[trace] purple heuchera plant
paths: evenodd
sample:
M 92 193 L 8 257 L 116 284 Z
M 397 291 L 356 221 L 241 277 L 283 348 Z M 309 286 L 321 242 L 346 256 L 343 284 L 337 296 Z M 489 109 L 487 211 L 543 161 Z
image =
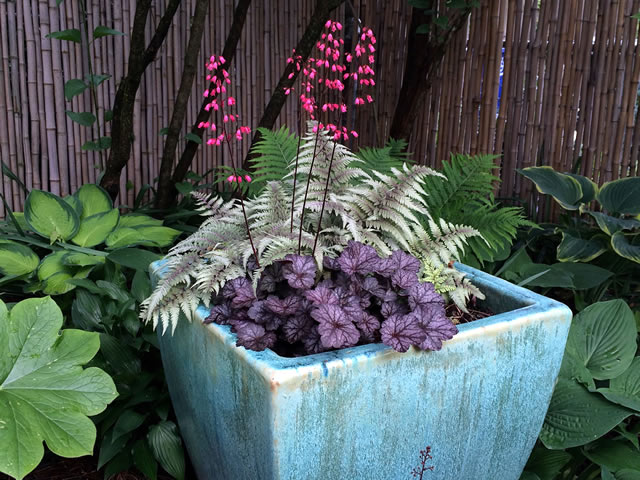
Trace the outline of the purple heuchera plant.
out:
M 431 283 L 421 283 L 418 278 L 420 261 L 404 251 L 396 251 L 387 258 L 381 258 L 373 247 L 352 240 L 337 259 L 325 258 L 323 262 L 324 272 L 319 272 L 312 256 L 291 255 L 264 270 L 255 293 L 248 278 L 236 278 L 225 285 L 206 321 L 231 326 L 237 337 L 237 344 L 253 350 L 273 349 L 283 355 L 301 355 L 381 341 L 400 352 L 406 352 L 411 345 L 426 350 L 440 350 L 443 341 L 452 338 L 457 331 L 455 325 L 446 317 L 444 300 Z

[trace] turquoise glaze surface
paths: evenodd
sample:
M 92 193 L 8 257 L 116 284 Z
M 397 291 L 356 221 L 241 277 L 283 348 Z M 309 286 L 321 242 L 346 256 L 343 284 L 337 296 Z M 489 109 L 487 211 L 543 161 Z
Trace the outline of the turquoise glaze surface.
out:
M 180 322 L 173 337 L 169 334 L 160 337 L 163 362 L 182 435 L 200 480 L 330 480 L 337 479 L 390 480 L 412 479 L 411 470 L 419 464 L 419 451 L 429 445 L 432 449 L 434 471 L 425 473 L 425 480 L 518 480 L 538 436 L 558 374 L 571 319 L 571 311 L 562 304 L 466 266 L 458 265 L 487 296 L 487 304 L 497 315 L 459 326 L 459 333 L 438 352 L 396 352 L 380 343 L 298 358 L 283 358 L 271 351 L 255 352 L 235 346 L 235 335 L 225 326 Z M 200 320 L 208 314 L 201 306 Z M 154 266 L 161 275 L 161 263 Z

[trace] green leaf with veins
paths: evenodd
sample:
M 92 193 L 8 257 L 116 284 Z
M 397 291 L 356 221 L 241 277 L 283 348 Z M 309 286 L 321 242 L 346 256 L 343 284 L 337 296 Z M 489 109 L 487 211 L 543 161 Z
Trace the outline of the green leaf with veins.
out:
M 78 457 L 92 453 L 96 437 L 95 425 L 87 416 L 99 414 L 118 395 L 114 383 L 105 372 L 95 367 L 83 369 L 82 366 L 91 360 L 100 348 L 98 334 L 70 329 L 60 331 L 62 324 L 62 312 L 50 297 L 23 300 L 15 305 L 9 314 L 4 303 L 0 300 L 0 351 L 4 352 L 0 359 L 0 452 L 0 471 L 21 480 L 38 465 L 44 455 L 43 440 L 54 454 L 66 457 Z

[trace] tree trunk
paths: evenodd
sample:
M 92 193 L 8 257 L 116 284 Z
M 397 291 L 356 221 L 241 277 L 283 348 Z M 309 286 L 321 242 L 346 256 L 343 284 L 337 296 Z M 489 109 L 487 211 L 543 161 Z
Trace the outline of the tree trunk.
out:
M 288 63 L 277 85 L 272 93 L 270 100 L 256 129 L 252 142 L 252 146 L 256 144 L 260 139 L 261 135 L 258 128 L 272 129 L 288 97 L 285 93 L 286 89 L 291 88 L 297 79 L 299 72 L 295 67 L 295 62 Z M 309 22 L 303 35 L 300 39 L 295 49 L 295 54 L 302 57 L 302 63 L 306 62 L 331 12 L 342 4 L 345 0 L 318 0 L 313 14 Z M 250 169 L 249 161 L 252 157 L 251 148 L 241 167 L 245 170 Z
M 252 0 L 239 0 L 237 5 L 234 11 L 233 22 L 226 40 L 222 55 L 225 58 L 227 66 L 230 66 L 235 54 L 245 22 L 248 9 Z M 173 173 L 171 180 L 172 187 L 183 180 L 192 163 L 194 157 L 201 143 L 188 140 L 184 150 Z M 206 105 L 212 101 L 211 95 L 204 100 L 190 132 L 202 139 L 205 129 L 198 126 L 209 119 L 211 113 L 205 109 Z M 170 204 L 174 201 L 176 194 L 175 187 L 164 202 Z M 215 91 L 215 85 L 212 81 L 207 89 L 211 92 Z
M 392 138 L 409 140 L 417 117 L 424 107 L 424 99 L 431 85 L 444 56 L 449 42 L 455 32 L 464 26 L 473 7 L 469 6 L 453 9 L 448 14 L 449 21 L 446 28 L 439 30 L 434 21 L 437 17 L 432 15 L 433 9 L 424 10 L 413 7 L 406 62 L 402 84 L 389 135 Z M 425 24 L 430 26 L 431 34 L 419 33 L 418 27 Z
M 131 43 L 127 74 L 122 78 L 117 91 L 113 109 L 113 118 L 111 128 L 112 143 L 104 174 L 101 181 L 101 185 L 115 201 L 119 191 L 119 184 L 121 172 L 128 162 L 131 153 L 134 105 L 137 92 L 144 72 L 148 66 L 152 62 L 165 39 L 174 16 L 182 0 L 170 0 L 168 5 L 147 48 L 144 48 L 144 38 L 146 22 L 151 6 L 151 0 L 137 0 L 131 37 Z
M 197 0 L 191 24 L 190 34 L 184 61 L 182 76 L 164 146 L 159 175 L 158 187 L 155 204 L 157 208 L 166 209 L 173 203 L 176 195 L 175 185 L 172 181 L 172 173 L 176 150 L 190 95 L 197 67 L 209 2 L 209 0 Z

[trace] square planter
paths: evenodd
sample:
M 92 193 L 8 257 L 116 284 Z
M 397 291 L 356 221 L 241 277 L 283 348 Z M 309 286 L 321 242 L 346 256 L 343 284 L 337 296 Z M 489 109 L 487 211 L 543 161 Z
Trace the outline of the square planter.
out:
M 281 357 L 270 350 L 256 352 L 235 346 L 235 337 L 228 326 L 181 321 L 173 335 L 160 336 L 163 364 L 182 435 L 199 478 L 229 480 L 321 480 L 344 479 L 383 480 L 412 479 L 411 470 L 419 464 L 420 450 L 431 445 L 434 471 L 425 473 L 424 479 L 518 480 L 543 423 L 561 363 L 572 314 L 567 306 L 469 267 L 457 265 L 487 295 L 486 305 L 497 314 L 459 327 L 459 333 L 436 353 L 413 349 L 401 354 L 380 343 L 296 358 Z M 197 314 L 201 321 L 208 313 L 202 306 Z M 161 276 L 161 262 L 151 266 Z

